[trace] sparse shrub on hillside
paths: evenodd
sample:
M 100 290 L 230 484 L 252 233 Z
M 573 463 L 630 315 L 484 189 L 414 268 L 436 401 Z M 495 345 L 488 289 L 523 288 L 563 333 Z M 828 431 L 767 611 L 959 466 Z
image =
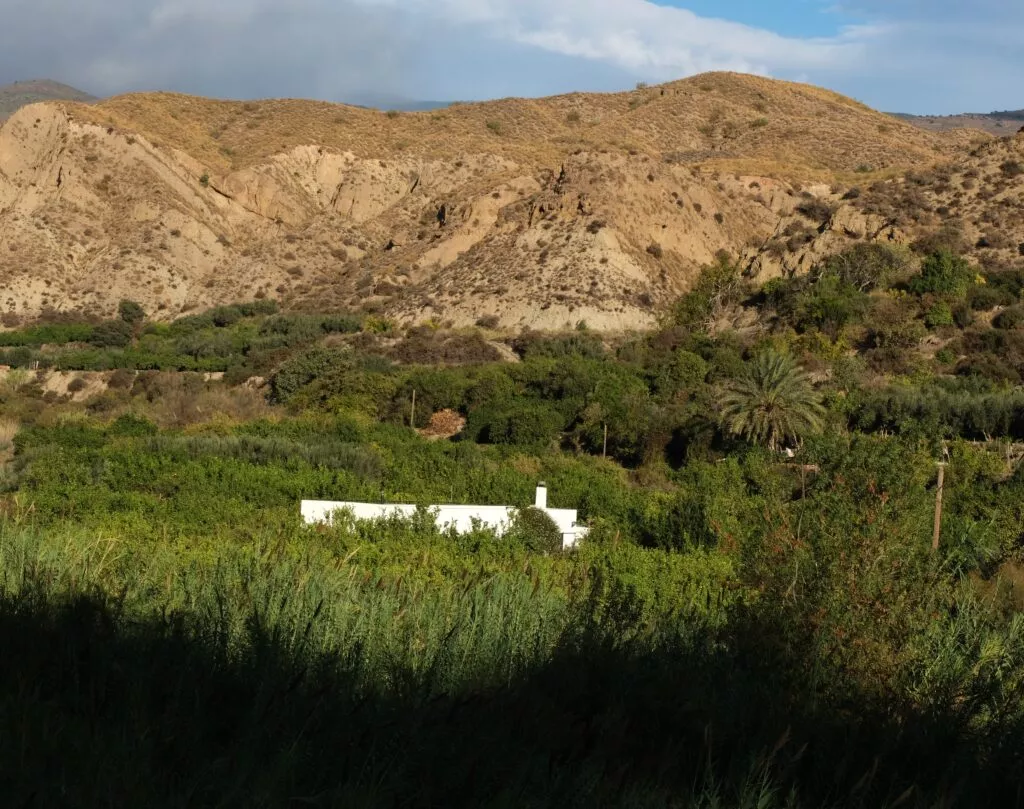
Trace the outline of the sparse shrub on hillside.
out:
M 118 313 L 121 320 L 134 326 L 145 320 L 146 314 L 141 305 L 134 301 L 128 300 L 122 300 L 119 304 L 118 309 Z
M 997 328 L 1007 330 L 1018 330 L 1024 328 L 1024 306 L 1013 306 L 999 313 L 993 321 L 993 325 Z
M 1011 248 L 1012 244 L 1010 238 L 1006 233 L 997 230 L 986 233 L 979 241 L 977 247 L 998 250 Z
M 661 259 L 664 253 L 661 245 L 656 242 L 652 242 L 646 249 L 647 253 L 657 259 Z
M 971 326 L 975 321 L 975 317 L 974 310 L 965 302 L 961 302 L 952 307 L 952 313 L 954 324 L 958 329 L 965 329 Z
M 477 319 L 476 324 L 478 327 L 491 330 L 496 329 L 500 324 L 500 318 L 496 315 L 491 314 L 483 316 Z
M 761 117 L 751 121 L 750 126 L 753 129 L 759 129 L 768 126 L 769 122 L 769 118 Z
M 840 279 L 864 292 L 886 287 L 909 271 L 911 267 L 910 259 L 905 250 L 875 243 L 861 243 L 827 259 L 824 265 L 824 269 L 837 275 Z
M 827 201 L 812 197 L 801 202 L 796 208 L 799 213 L 809 219 L 820 224 L 830 220 L 834 212 L 832 207 Z
M 879 349 L 890 349 L 903 353 L 908 349 L 916 347 L 926 334 L 924 324 L 917 319 L 917 306 L 912 300 L 895 300 L 888 297 L 876 300 L 866 316 L 866 322 L 869 332 L 869 338 L 873 347 Z
M 1010 305 L 1024 297 L 1024 268 L 1018 269 L 995 268 L 986 271 L 986 286 L 993 289 L 999 290 L 1003 297 L 1002 305 Z
M 501 136 L 504 132 L 504 126 L 501 121 L 492 119 L 487 121 L 486 124 L 487 129 L 492 133 Z
M 950 221 L 943 224 L 941 228 L 917 240 L 913 245 L 914 251 L 922 255 L 929 255 L 943 251 L 958 254 L 966 252 L 969 246 L 960 223 L 955 221 Z
M 581 120 L 581 113 L 577 110 L 573 110 L 567 113 L 566 119 L 569 124 L 578 124 Z
M 1008 305 L 1014 301 L 1012 296 L 1007 297 L 1005 293 L 997 288 L 986 285 L 976 285 L 971 288 L 968 295 L 968 302 L 971 308 L 976 311 L 989 311 L 1001 305 Z
M 1018 160 L 1010 159 L 1005 161 L 1000 165 L 1000 169 L 1003 175 L 1008 178 L 1015 178 L 1024 175 L 1024 163 Z
M 200 185 L 205 188 L 209 186 L 210 181 L 210 177 L 208 173 L 205 172 L 200 176 L 199 181 Z
M 426 327 L 417 327 L 409 331 L 405 338 L 401 340 L 388 351 L 387 356 L 396 361 L 407 364 L 430 365 L 478 364 L 501 361 L 502 357 L 500 352 L 478 333 L 457 333 L 448 335 L 443 332 Z
M 961 377 L 985 379 L 1000 384 L 1019 385 L 1021 381 L 1021 373 L 1003 358 L 991 353 L 981 353 L 968 356 L 957 365 L 955 373 Z
M 107 380 L 107 385 L 109 389 L 116 390 L 130 390 L 134 384 L 137 375 L 134 371 L 126 369 L 117 369 L 111 373 Z
M 82 391 L 87 387 L 86 381 L 81 377 L 76 377 L 68 383 L 67 391 L 72 394 Z
M 683 296 L 673 309 L 671 317 L 675 324 L 701 329 L 706 329 L 729 307 L 739 302 L 747 291 L 741 269 L 728 254 L 723 253 L 718 255 L 714 264 L 705 266 L 696 280 L 690 292 Z
M 558 359 L 568 357 L 577 357 L 587 359 L 603 359 L 607 353 L 600 336 L 593 333 L 580 331 L 570 334 L 554 336 L 546 336 L 536 332 L 524 331 L 512 341 L 512 349 L 524 360 L 545 358 Z

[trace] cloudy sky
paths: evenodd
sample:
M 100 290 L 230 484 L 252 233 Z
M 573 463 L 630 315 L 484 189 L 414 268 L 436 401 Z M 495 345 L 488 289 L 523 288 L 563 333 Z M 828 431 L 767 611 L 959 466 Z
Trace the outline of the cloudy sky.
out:
M 1019 0 L 755 0 L 239 0 L 0 0 L 0 84 L 27 78 L 55 78 L 102 96 L 134 90 L 163 89 L 235 98 L 296 96 L 359 101 L 372 97 L 438 100 L 464 100 L 585 90 L 627 89 L 638 81 L 659 82 L 710 70 L 734 70 L 811 82 L 837 89 L 882 110 L 933 113 L 1024 108 L 1024 3 Z

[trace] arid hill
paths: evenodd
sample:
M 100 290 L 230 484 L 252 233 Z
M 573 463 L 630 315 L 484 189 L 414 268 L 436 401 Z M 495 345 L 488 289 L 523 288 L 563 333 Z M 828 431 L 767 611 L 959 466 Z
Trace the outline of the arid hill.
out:
M 726 249 L 763 277 L 805 269 L 819 257 L 858 239 L 906 240 L 931 221 L 901 218 L 861 198 L 895 199 L 908 187 L 904 175 L 927 176 L 936 166 L 996 160 L 983 155 L 1018 148 L 978 132 L 929 133 L 823 89 L 735 74 L 709 74 L 625 93 L 454 105 L 444 110 L 400 114 L 308 101 L 223 102 L 170 94 L 128 95 L 90 105 L 51 103 L 23 108 L 0 131 L 0 308 L 9 322 L 52 308 L 108 314 L 124 296 L 166 316 L 217 303 L 272 296 L 288 306 L 325 310 L 358 307 L 407 321 L 496 322 L 510 328 L 560 328 L 584 320 L 593 328 L 616 330 L 647 326 L 717 252 Z M 935 209 L 936 189 L 921 189 L 923 204 Z
M 65 100 L 88 103 L 97 100 L 94 96 L 70 86 L 49 80 L 32 80 L 17 82 L 0 87 L 0 122 L 7 119 L 23 106 L 46 101 Z

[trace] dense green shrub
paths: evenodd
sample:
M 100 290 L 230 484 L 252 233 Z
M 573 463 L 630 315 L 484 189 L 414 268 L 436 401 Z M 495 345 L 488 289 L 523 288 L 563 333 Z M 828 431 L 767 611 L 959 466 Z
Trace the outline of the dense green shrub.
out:
M 578 332 L 553 337 L 534 332 L 526 331 L 512 341 L 513 350 L 524 360 L 545 358 L 556 359 L 574 356 L 591 359 L 601 359 L 607 354 L 600 335 L 584 332 Z
M 272 379 L 272 396 L 278 402 L 286 402 L 303 386 L 320 377 L 326 376 L 330 371 L 349 365 L 347 354 L 335 349 L 316 347 L 290 360 L 281 367 Z
M 129 345 L 133 337 L 133 329 L 131 324 L 122 320 L 116 321 L 106 321 L 94 327 L 88 339 L 89 343 L 98 348 L 121 348 Z
M 953 313 L 949 305 L 943 301 L 938 301 L 932 305 L 930 309 L 926 312 L 924 320 L 926 326 L 930 329 L 941 327 L 954 325 L 954 318 Z
M 0 346 L 11 347 L 53 345 L 64 345 L 70 343 L 90 341 L 95 327 L 91 324 L 74 324 L 62 323 L 41 325 L 10 331 L 0 331 Z
M 973 282 L 976 274 L 965 259 L 947 250 L 941 250 L 930 255 L 923 261 L 920 274 L 912 278 L 909 283 L 910 290 L 918 294 L 946 294 L 959 297 L 965 295 Z
M 792 304 L 792 321 L 799 330 L 805 331 L 812 328 L 817 328 L 835 338 L 845 326 L 860 319 L 867 307 L 867 296 L 854 285 L 830 273 L 825 273 L 797 294 Z
M 552 518 L 545 512 L 532 506 L 519 509 L 514 513 L 507 535 L 509 540 L 520 544 L 532 553 L 553 554 L 562 552 L 562 536 L 558 527 Z
M 480 443 L 513 445 L 527 447 L 543 447 L 557 441 L 567 426 L 565 417 L 556 407 L 543 401 L 515 400 L 506 403 L 496 402 L 471 412 L 465 431 L 466 436 Z

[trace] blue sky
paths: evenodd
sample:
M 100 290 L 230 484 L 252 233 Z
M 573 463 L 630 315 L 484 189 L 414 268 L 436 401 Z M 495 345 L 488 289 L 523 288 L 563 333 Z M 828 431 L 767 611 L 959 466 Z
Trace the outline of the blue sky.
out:
M 721 2 L 717 0 L 695 0 L 691 3 L 680 0 L 659 0 L 658 5 L 687 9 L 703 17 L 725 19 L 795 37 L 820 37 L 835 36 L 843 26 L 856 21 L 856 17 L 843 13 L 835 3 L 824 3 L 819 0 L 735 0 L 731 2 Z
M 165 89 L 224 97 L 304 96 L 343 101 L 383 96 L 435 100 L 461 100 L 631 88 L 637 81 L 667 81 L 709 70 L 733 70 L 818 84 L 843 92 L 882 110 L 934 114 L 1024 107 L 1024 0 L 836 0 L 215 0 L 5 0 L 4 25 L 0 30 L 0 83 L 26 78 L 51 77 L 103 95 L 134 90 Z M 53 26 L 52 19 L 67 19 L 74 24 Z

